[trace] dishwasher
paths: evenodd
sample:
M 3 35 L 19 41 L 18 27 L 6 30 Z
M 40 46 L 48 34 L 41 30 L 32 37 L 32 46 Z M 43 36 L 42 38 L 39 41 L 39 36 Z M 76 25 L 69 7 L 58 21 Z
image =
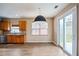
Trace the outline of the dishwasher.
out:
M 0 43 L 2 43 L 6 44 L 7 42 L 6 36 L 4 35 L 0 35 Z

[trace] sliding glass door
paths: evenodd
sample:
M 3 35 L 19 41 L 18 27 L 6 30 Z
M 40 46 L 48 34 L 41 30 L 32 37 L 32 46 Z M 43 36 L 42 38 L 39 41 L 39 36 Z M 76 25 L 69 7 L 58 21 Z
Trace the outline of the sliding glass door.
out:
M 59 37 L 60 41 L 59 39 L 59 44 L 62 48 L 63 46 L 63 19 L 60 19 L 59 24 Z
M 58 27 L 58 43 L 68 54 L 72 55 L 76 55 L 76 49 L 75 49 L 77 45 L 76 46 L 77 42 L 77 34 L 76 36 L 77 32 L 76 28 L 77 29 L 76 27 L 77 25 L 76 18 L 76 13 L 73 11 L 68 13 L 64 16 L 59 18 L 58 23 L 59 24 Z
M 68 53 L 72 55 L 72 49 L 73 39 L 72 34 L 73 36 L 72 26 L 73 28 L 72 23 L 73 20 L 71 19 L 73 18 L 72 15 L 74 14 L 71 14 L 67 15 L 64 19 L 65 23 L 64 21 L 65 27 L 64 25 L 65 29 L 65 38 L 64 42 L 65 40 L 64 46 L 65 44 L 65 49 Z

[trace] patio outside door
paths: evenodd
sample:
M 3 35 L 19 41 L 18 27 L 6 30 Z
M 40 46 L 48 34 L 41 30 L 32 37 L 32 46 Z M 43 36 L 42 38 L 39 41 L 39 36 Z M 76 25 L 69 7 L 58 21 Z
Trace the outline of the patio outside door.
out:
M 73 31 L 72 27 L 74 27 L 72 25 L 73 21 L 72 23 L 73 19 L 73 14 L 71 14 L 67 15 L 64 19 L 65 21 L 64 25 L 65 23 L 65 40 L 64 38 L 65 44 L 64 45 L 65 49 L 68 53 L 72 55 L 72 50 L 73 38 Z
M 73 9 L 73 11 L 68 13 L 64 16 L 60 18 L 59 17 L 58 24 L 58 43 L 68 54 L 72 55 L 76 55 L 76 50 L 77 46 L 76 48 L 77 44 L 76 46 L 77 42 L 77 24 L 76 17 L 76 13 Z

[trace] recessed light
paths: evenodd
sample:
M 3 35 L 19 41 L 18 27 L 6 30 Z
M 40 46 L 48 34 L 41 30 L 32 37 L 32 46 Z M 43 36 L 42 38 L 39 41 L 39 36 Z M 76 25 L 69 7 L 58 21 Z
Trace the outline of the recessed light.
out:
M 15 15 L 18 16 L 18 14 Z
M 55 7 L 55 9 L 58 8 L 58 5 L 55 5 L 54 9 Z

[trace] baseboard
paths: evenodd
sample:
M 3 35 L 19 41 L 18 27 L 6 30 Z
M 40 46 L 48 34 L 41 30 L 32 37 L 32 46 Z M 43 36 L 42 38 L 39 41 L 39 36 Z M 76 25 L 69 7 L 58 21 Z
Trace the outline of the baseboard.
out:
M 52 44 L 56 46 L 57 46 L 57 44 L 53 42 L 26 42 L 23 44 Z
M 25 42 L 23 43 L 0 43 L 3 44 L 52 44 L 56 46 L 58 45 L 54 42 Z
M 41 44 L 44 43 L 42 44 L 46 43 L 45 44 L 47 43 L 51 43 L 52 45 L 52 42 L 25 42 L 25 44 L 31 44 L 32 43 Z
M 64 53 L 65 53 L 69 56 L 71 56 L 68 52 L 63 49 L 59 44 L 58 47 L 62 49 Z
M 56 46 L 57 46 L 57 43 L 54 41 L 51 42 Z

